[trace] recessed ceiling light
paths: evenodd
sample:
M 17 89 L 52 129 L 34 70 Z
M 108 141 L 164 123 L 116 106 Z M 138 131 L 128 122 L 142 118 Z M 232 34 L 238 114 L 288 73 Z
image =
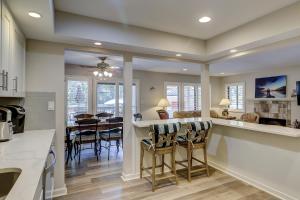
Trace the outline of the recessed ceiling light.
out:
M 222 72 L 219 74 L 223 75 L 226 73 Z
M 41 15 L 39 13 L 35 12 L 28 12 L 28 15 L 34 18 L 41 18 Z
M 183 68 L 183 71 L 187 71 L 188 69 L 187 68 Z
M 115 66 L 111 66 L 112 69 L 119 69 L 121 67 Z
M 179 53 L 176 54 L 177 57 L 181 57 L 183 55 Z
M 102 44 L 101 42 L 94 42 L 94 45 L 99 46 L 103 45 Z
M 236 53 L 238 51 L 236 49 L 232 49 L 231 48 L 230 53 Z
M 199 20 L 200 23 L 206 23 L 211 21 L 211 18 L 207 16 L 203 16 L 205 17 L 201 17 Z

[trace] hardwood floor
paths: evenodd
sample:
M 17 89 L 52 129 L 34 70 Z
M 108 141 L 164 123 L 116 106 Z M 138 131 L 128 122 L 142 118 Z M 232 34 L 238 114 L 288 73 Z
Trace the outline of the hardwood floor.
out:
M 276 200 L 278 199 L 270 195 L 244 183 L 219 171 L 213 170 L 210 177 L 202 176 L 193 177 L 192 182 L 188 183 L 184 177 L 179 176 L 179 185 L 177 186 L 169 182 L 165 182 L 154 192 L 151 191 L 151 184 L 145 179 L 138 179 L 133 181 L 125 182 L 120 178 L 122 169 L 122 154 L 121 150 L 117 155 L 114 147 L 111 151 L 111 160 L 107 162 L 107 152 L 103 151 L 100 159 L 98 163 L 92 151 L 86 150 L 82 153 L 82 158 L 80 166 L 74 159 L 66 167 L 66 182 L 68 190 L 68 195 L 54 199 L 57 200 L 98 200 L 102 199 L 109 200 L 119 200 L 117 199 L 128 200 L 152 199 L 159 200 L 177 200 L 181 199 L 188 200 L 199 200 L 203 199 L 208 200 Z

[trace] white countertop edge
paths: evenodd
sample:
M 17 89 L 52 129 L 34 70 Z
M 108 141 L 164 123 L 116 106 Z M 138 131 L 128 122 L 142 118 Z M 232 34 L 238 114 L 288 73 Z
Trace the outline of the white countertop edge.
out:
M 208 118 L 204 119 L 200 118 L 185 118 L 181 119 L 177 119 L 159 120 L 154 120 L 134 121 L 133 124 L 134 126 L 140 128 L 145 128 L 150 126 L 151 125 L 155 124 L 174 123 L 179 122 L 183 124 L 189 122 L 207 120 L 212 120 L 214 125 L 218 125 L 230 127 L 237 128 L 254 131 L 278 135 L 292 137 L 299 138 L 300 136 L 300 129 L 297 129 L 286 127 L 271 125 L 267 125 L 252 123 L 245 122 L 233 120 L 229 120 L 214 118 Z
M 21 199 L 25 200 L 29 200 L 33 199 L 36 193 L 39 183 L 39 181 L 43 172 L 49 150 L 52 144 L 55 134 L 55 129 L 48 130 L 30 130 L 23 133 L 13 135 L 13 138 L 10 142 L 0 143 L 0 150 L 5 153 L 0 156 L 0 169 L 9 168 L 13 168 L 22 169 L 21 173 L 13 187 L 7 196 L 5 200 L 17 200 Z M 11 147 L 16 146 L 16 145 L 20 147 L 17 149 Z M 33 145 L 39 143 L 37 142 L 41 141 L 39 145 Z

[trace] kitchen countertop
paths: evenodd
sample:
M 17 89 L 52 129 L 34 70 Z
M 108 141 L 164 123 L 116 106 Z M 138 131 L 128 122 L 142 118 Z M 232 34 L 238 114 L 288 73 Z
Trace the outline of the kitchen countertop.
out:
M 157 120 L 152 120 L 136 121 L 132 124 L 136 127 L 143 128 L 148 127 L 151 125 L 155 124 L 174 123 L 179 122 L 183 124 L 190 122 L 197 121 L 208 120 L 212 120 L 213 124 L 230 127 L 244 129 L 254 131 L 271 134 L 279 135 L 298 138 L 299 136 L 300 138 L 300 129 L 297 129 L 286 127 L 271 125 L 267 125 L 252 123 L 245 122 L 233 120 L 229 120 L 214 118 L 208 118 L 204 119 L 200 118 L 185 118 L 181 119 L 177 119 Z
M 22 170 L 21 173 L 13 187 L 8 195 L 7 194 L 6 200 L 32 200 L 34 197 L 41 177 L 43 172 L 45 163 L 55 134 L 55 130 L 35 130 L 33 131 L 26 131 L 23 133 L 13 135 L 13 139 L 7 142 L 0 143 L 0 169 L 7 168 L 18 168 Z

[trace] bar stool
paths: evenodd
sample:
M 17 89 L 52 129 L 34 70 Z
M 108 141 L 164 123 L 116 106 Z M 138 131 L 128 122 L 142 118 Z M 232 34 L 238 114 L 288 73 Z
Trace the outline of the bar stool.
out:
M 176 184 L 178 184 L 176 169 L 175 156 L 177 143 L 176 141 L 177 133 L 181 127 L 181 123 L 172 123 L 168 124 L 158 124 L 150 126 L 150 133 L 151 139 L 143 139 L 141 142 L 140 165 L 140 178 L 142 178 L 143 171 L 145 171 L 151 175 L 152 183 L 152 191 L 154 192 L 156 188 L 156 181 L 160 180 L 167 179 L 175 178 Z M 144 168 L 143 164 L 144 154 L 144 150 L 152 154 L 152 166 L 150 167 Z M 172 174 L 168 176 L 157 177 L 155 173 L 156 168 L 161 168 L 161 174 L 164 175 L 164 166 L 168 167 L 171 170 Z M 164 158 L 165 154 L 171 154 L 171 166 L 170 166 L 164 162 Z M 161 165 L 156 165 L 156 156 L 161 156 L 162 161 Z M 149 172 L 151 168 L 152 172 Z
M 212 126 L 212 121 L 204 121 L 202 122 L 191 122 L 187 124 L 187 133 L 186 135 L 182 135 L 177 137 L 177 141 L 179 144 L 179 146 L 185 148 L 187 152 L 187 160 L 180 161 L 176 161 L 176 163 L 182 166 L 186 169 L 187 169 L 187 178 L 190 183 L 191 181 L 191 175 L 194 173 L 199 172 L 206 171 L 207 176 L 209 176 L 209 169 L 207 161 L 207 145 L 208 135 L 210 134 Z M 196 149 L 203 149 L 203 160 L 205 161 L 202 161 L 194 157 L 193 156 L 193 151 Z M 192 161 L 194 160 L 200 163 L 200 165 L 197 165 L 193 166 Z M 186 165 L 182 163 L 187 163 L 187 165 Z

